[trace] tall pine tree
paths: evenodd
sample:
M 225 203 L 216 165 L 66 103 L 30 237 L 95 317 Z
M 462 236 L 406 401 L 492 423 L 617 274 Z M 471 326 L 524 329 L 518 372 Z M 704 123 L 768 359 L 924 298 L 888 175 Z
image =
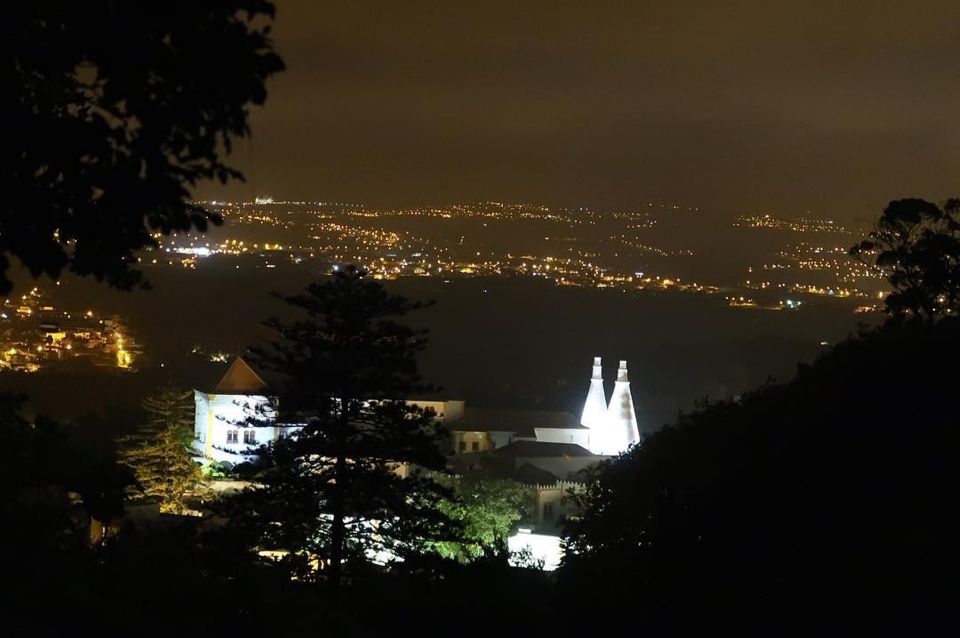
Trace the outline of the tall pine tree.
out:
M 182 514 L 189 509 L 187 502 L 188 497 L 203 495 L 206 490 L 206 482 L 201 466 L 193 460 L 190 446 L 193 436 L 194 407 L 190 392 L 169 386 L 165 386 L 143 400 L 142 405 L 148 416 L 147 421 L 136 433 L 122 437 L 118 442 L 120 461 L 133 470 L 137 483 L 134 489 L 138 495 L 159 500 L 161 511 Z
M 310 284 L 304 294 L 282 297 L 289 304 L 305 312 L 306 318 L 288 324 L 275 319 L 266 322 L 279 336 L 270 349 L 258 353 L 258 363 L 282 374 L 286 380 L 280 403 L 282 419 L 307 423 L 297 435 L 282 438 L 262 450 L 260 471 L 255 486 L 242 493 L 231 507 L 234 525 L 252 532 L 258 548 L 287 550 L 286 563 L 299 578 L 323 577 L 336 593 L 345 579 L 373 565 L 418 555 L 438 539 L 447 537 L 455 527 L 440 510 L 440 500 L 449 493 L 431 478 L 431 471 L 443 470 L 445 463 L 439 444 L 440 427 L 431 413 L 406 404 L 403 397 L 425 389 L 417 370 L 416 356 L 425 346 L 425 331 L 415 330 L 395 320 L 425 306 L 390 294 L 378 283 L 364 278 L 364 273 L 351 267 L 325 282 Z

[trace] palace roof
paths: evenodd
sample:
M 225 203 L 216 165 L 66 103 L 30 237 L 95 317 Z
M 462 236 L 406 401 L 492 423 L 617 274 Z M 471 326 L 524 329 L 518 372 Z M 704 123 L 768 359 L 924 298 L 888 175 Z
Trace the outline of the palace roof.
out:
M 587 449 L 577 444 L 568 443 L 531 441 L 520 440 L 512 442 L 493 451 L 492 454 L 496 456 L 538 458 L 549 457 L 591 457 L 595 455 Z
M 256 395 L 265 394 L 269 390 L 268 386 L 242 358 L 236 357 L 213 391 L 214 394 L 238 395 Z
M 465 409 L 463 418 L 448 425 L 450 431 L 469 432 L 512 432 L 521 437 L 535 437 L 535 428 L 569 429 L 580 430 L 587 429 L 580 424 L 575 416 L 567 412 L 555 411 L 501 409 L 478 409 L 469 407 Z

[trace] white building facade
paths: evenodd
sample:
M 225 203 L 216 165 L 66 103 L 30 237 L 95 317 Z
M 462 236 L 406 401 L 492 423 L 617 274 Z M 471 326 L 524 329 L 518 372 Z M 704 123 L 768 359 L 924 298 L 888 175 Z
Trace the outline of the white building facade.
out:
M 253 460 L 256 448 L 285 434 L 298 430 L 301 426 L 286 426 L 276 423 L 276 398 L 270 396 L 268 386 L 249 366 L 244 360 L 237 357 L 212 392 L 195 390 L 195 407 L 194 450 L 205 459 L 236 464 Z

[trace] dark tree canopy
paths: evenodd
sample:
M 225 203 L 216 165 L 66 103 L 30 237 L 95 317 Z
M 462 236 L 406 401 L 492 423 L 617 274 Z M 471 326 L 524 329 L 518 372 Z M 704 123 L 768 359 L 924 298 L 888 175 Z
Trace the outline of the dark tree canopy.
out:
M 305 319 L 289 323 L 270 318 L 265 324 L 279 336 L 270 349 L 258 351 L 256 360 L 262 367 L 280 372 L 285 378 L 283 407 L 286 411 L 316 407 L 318 399 L 343 396 L 370 399 L 399 399 L 430 390 L 420 377 L 416 357 L 426 346 L 426 331 L 412 328 L 398 320 L 429 305 L 391 294 L 379 283 L 366 277 L 366 273 L 351 266 L 334 273 L 333 278 L 309 284 L 304 293 L 280 296 L 283 301 L 303 312 Z
M 305 293 L 283 298 L 305 312 L 305 318 L 289 323 L 273 320 L 267 323 L 279 336 L 271 349 L 259 354 L 260 363 L 281 373 L 286 381 L 279 403 L 281 421 L 307 424 L 292 437 L 282 437 L 261 451 L 261 469 L 254 479 L 256 485 L 228 505 L 232 524 L 240 531 L 249 531 L 257 548 L 289 551 L 282 562 L 303 581 L 322 577 L 337 591 L 344 579 L 385 560 L 419 558 L 434 541 L 456 540 L 455 527 L 441 511 L 441 500 L 449 493 L 432 478 L 432 472 L 444 470 L 445 460 L 440 450 L 440 427 L 432 415 L 402 400 L 422 388 L 415 357 L 425 344 L 424 334 L 397 321 L 423 305 L 388 293 L 382 286 L 352 267 L 324 282 L 311 284 Z M 320 574 L 314 568 L 319 564 L 325 568 Z
M 0 294 L 12 290 L 8 271 L 14 256 L 36 277 L 45 274 L 56 279 L 65 269 L 125 289 L 144 283 L 133 252 L 156 245 L 156 234 L 200 230 L 221 220 L 189 200 L 192 185 L 207 179 L 229 180 L 243 177 L 223 161 L 234 139 L 247 135 L 249 106 L 266 101 L 265 79 L 283 68 L 282 60 L 273 52 L 268 32 L 274 6 L 264 0 L 218 0 L 199 2 L 115 2 L 108 0 L 69 2 L 42 1 L 13 3 L 7 10 L 4 32 L 11 72 L 4 145 L 9 156 L 4 189 L 6 202 L 0 222 Z
M 960 313 L 960 198 L 950 198 L 940 206 L 922 199 L 913 198 L 892 201 L 887 206 L 869 237 L 851 248 L 851 254 L 873 265 L 887 278 L 894 290 L 886 298 L 886 311 L 896 318 L 919 318 L 930 321 Z
M 22 398 L 0 393 L 0 436 L 4 442 L 0 452 L 0 481 L 4 487 L 0 494 L 0 523 L 5 531 L 6 542 L 0 545 L 0 558 L 11 582 L 18 582 L 18 587 L 36 584 L 42 589 L 44 575 L 59 567 L 65 553 L 86 548 L 90 538 L 89 517 L 107 522 L 123 513 L 124 492 L 133 479 L 126 469 L 116 464 L 112 455 L 91 454 L 71 444 L 63 427 L 41 416 L 30 422 L 21 415 Z
M 803 366 L 792 383 L 764 387 L 740 400 L 713 404 L 646 438 L 642 445 L 598 472 L 583 501 L 583 516 L 569 528 L 568 570 L 584 577 L 580 584 L 603 583 L 607 575 L 631 585 L 629 595 L 648 604 L 648 609 L 666 624 L 700 623 L 678 634 L 699 634 L 714 621 L 741 627 L 791 627 L 798 635 L 854 633 L 836 622 L 888 624 L 893 633 L 915 633 L 913 623 L 934 626 L 948 608 L 944 593 L 954 591 L 960 559 L 955 540 L 960 531 L 960 467 L 955 460 L 960 441 L 956 399 L 960 376 L 960 320 L 950 318 L 932 325 L 894 322 L 873 333 L 843 342 L 811 366 Z

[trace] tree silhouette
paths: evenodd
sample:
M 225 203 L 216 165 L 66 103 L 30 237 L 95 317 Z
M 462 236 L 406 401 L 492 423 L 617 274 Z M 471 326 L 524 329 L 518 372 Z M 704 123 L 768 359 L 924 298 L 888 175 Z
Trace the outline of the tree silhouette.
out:
M 347 565 L 355 575 L 371 564 L 420 554 L 431 542 L 454 530 L 438 507 L 446 492 L 428 473 L 445 468 L 439 445 L 440 429 L 432 414 L 406 404 L 402 398 L 424 388 L 417 371 L 416 355 L 425 345 L 424 333 L 394 321 L 424 306 L 387 293 L 383 287 L 352 267 L 326 282 L 310 284 L 304 294 L 282 297 L 287 303 L 306 312 L 306 318 L 289 324 L 273 319 L 266 323 L 280 335 L 271 349 L 259 352 L 258 363 L 285 375 L 286 383 L 280 401 L 282 419 L 307 423 L 296 436 L 282 437 L 261 451 L 261 470 L 254 479 L 257 484 L 228 506 L 233 524 L 252 533 L 258 548 L 290 551 L 283 563 L 304 580 L 315 576 L 317 564 L 335 592 L 342 584 Z
M 8 294 L 13 286 L 8 275 L 11 257 L 17 257 L 35 278 L 44 274 L 56 279 L 65 269 L 125 289 L 145 283 L 135 264 L 134 251 L 155 246 L 159 235 L 205 228 L 221 220 L 189 200 L 191 188 L 200 180 L 217 179 L 223 182 L 243 176 L 222 161 L 235 139 L 248 134 L 249 105 L 265 103 L 265 79 L 284 68 L 268 37 L 273 4 L 260 0 L 217 0 L 213 2 L 115 2 L 103 0 L 75 3 L 41 0 L 11 4 L 6 15 L 5 41 L 12 65 L 12 95 L 5 113 L 8 165 L 4 180 L 5 203 L 0 224 L 0 294 Z
M 960 312 L 960 198 L 950 198 L 941 206 L 916 198 L 891 201 L 887 206 L 869 237 L 851 248 L 850 254 L 871 265 L 884 275 L 894 289 L 886 298 L 886 312 L 897 318 L 918 317 L 929 322 Z
M 614 609 L 625 601 L 614 584 L 630 582 L 629 600 L 643 602 L 642 612 L 652 631 L 658 624 L 682 635 L 714 631 L 721 620 L 742 631 L 752 626 L 773 634 L 788 626 L 796 635 L 872 633 L 864 630 L 878 622 L 886 634 L 921 633 L 919 626 L 935 627 L 953 615 L 954 603 L 949 601 L 960 561 L 954 538 L 960 533 L 960 469 L 954 460 L 960 442 L 955 401 L 960 357 L 960 319 L 948 318 L 933 324 L 895 322 L 839 344 L 811 366 L 802 366 L 792 383 L 764 387 L 738 400 L 712 404 L 647 437 L 640 447 L 597 469 L 581 502 L 581 516 L 568 526 L 567 576 L 588 596 Z
M 148 415 L 148 420 L 136 433 L 124 436 L 118 441 L 120 461 L 132 469 L 137 481 L 135 492 L 159 501 L 161 511 L 182 514 L 189 509 L 187 499 L 191 496 L 202 496 L 205 492 L 206 481 L 200 465 L 193 460 L 190 447 L 193 437 L 194 406 L 191 392 L 167 386 L 160 389 L 143 400 L 143 406 Z
M 21 398 L 0 393 L 0 435 L 5 443 L 0 450 L 0 479 L 4 487 L 0 495 L 0 524 L 4 529 L 5 542 L 0 545 L 0 559 L 8 578 L 17 583 L 17 596 L 24 601 L 43 600 L 60 575 L 83 562 L 88 553 L 92 519 L 108 522 L 122 513 L 124 489 L 133 481 L 128 472 L 115 463 L 112 455 L 83 454 L 71 445 L 62 427 L 42 416 L 29 421 L 21 415 Z

